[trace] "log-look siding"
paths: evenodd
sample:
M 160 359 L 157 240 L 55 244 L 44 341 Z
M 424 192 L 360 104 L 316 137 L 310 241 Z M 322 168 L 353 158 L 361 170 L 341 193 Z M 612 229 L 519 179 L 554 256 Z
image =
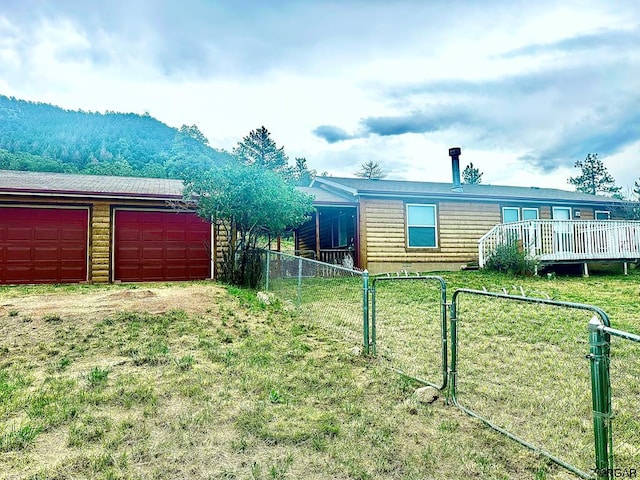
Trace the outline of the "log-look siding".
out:
M 228 254 L 229 248 L 229 237 L 230 239 L 229 229 L 227 225 L 221 222 L 214 225 L 214 237 L 215 247 L 213 250 L 214 259 L 213 264 L 213 270 L 212 274 L 213 278 L 218 278 L 221 270 L 221 266 L 224 256 Z
M 110 279 L 111 251 L 111 205 L 107 202 L 95 202 L 92 208 L 92 212 L 90 224 L 90 278 L 93 283 L 108 283 Z
M 365 256 L 367 264 L 372 272 L 383 270 L 379 263 L 389 263 L 412 270 L 429 269 L 435 264 L 446 265 L 457 265 L 478 260 L 478 239 L 501 220 L 500 206 L 496 204 L 464 203 L 460 202 L 423 202 L 436 205 L 438 221 L 437 225 L 438 243 L 437 248 L 408 248 L 406 238 L 406 203 L 401 200 L 361 200 L 361 253 Z

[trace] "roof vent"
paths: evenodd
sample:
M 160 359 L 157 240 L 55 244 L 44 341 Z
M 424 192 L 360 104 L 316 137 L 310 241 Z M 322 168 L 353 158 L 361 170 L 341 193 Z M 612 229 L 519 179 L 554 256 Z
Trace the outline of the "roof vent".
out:
M 457 147 L 449 148 L 449 155 L 452 161 L 452 173 L 453 181 L 452 192 L 463 192 L 460 179 L 460 172 L 459 157 L 461 153 L 461 148 Z

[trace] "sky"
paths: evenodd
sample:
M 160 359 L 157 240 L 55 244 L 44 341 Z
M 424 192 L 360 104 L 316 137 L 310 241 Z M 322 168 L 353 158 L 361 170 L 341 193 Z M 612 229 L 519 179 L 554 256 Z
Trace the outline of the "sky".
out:
M 148 113 L 172 127 L 196 124 L 214 147 L 230 150 L 250 131 L 264 125 L 290 158 L 305 157 L 311 168 L 337 176 L 352 176 L 363 162 L 378 161 L 390 179 L 451 182 L 450 147 L 462 147 L 461 167 L 471 163 L 483 172 L 482 183 L 572 189 L 566 178 L 580 174 L 573 164 L 596 152 L 618 184 L 627 190 L 640 175 L 640 2 L 636 0 L 424 0 L 420 1 L 284 0 L 0 0 L 0 94 L 72 109 Z

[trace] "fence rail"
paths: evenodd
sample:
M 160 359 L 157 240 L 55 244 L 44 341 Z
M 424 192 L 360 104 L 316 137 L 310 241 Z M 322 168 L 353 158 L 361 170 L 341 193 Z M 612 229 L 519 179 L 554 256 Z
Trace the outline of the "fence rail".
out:
M 479 240 L 479 263 L 482 268 L 497 247 L 515 241 L 520 242 L 524 251 L 531 257 L 546 262 L 569 261 L 640 259 L 640 221 L 604 220 L 527 220 L 497 225 Z

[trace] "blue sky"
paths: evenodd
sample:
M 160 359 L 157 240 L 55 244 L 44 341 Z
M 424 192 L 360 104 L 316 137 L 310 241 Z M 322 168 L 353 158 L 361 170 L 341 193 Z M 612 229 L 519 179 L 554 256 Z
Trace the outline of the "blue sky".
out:
M 472 162 L 484 172 L 484 183 L 569 188 L 567 177 L 578 173 L 572 164 L 596 152 L 621 186 L 628 187 L 640 173 L 640 2 L 624 0 L 538 1 L 499 0 L 471 1 L 317 1 L 112 0 L 103 2 L 80 0 L 3 0 L 0 4 L 0 93 L 75 109 L 148 113 L 172 126 L 196 123 L 215 147 L 230 149 L 251 130 L 264 124 L 292 158 L 304 155 L 312 168 L 339 176 L 351 176 L 365 160 L 379 161 L 391 178 L 430 181 L 451 181 L 448 147 L 462 146 L 462 165 Z

